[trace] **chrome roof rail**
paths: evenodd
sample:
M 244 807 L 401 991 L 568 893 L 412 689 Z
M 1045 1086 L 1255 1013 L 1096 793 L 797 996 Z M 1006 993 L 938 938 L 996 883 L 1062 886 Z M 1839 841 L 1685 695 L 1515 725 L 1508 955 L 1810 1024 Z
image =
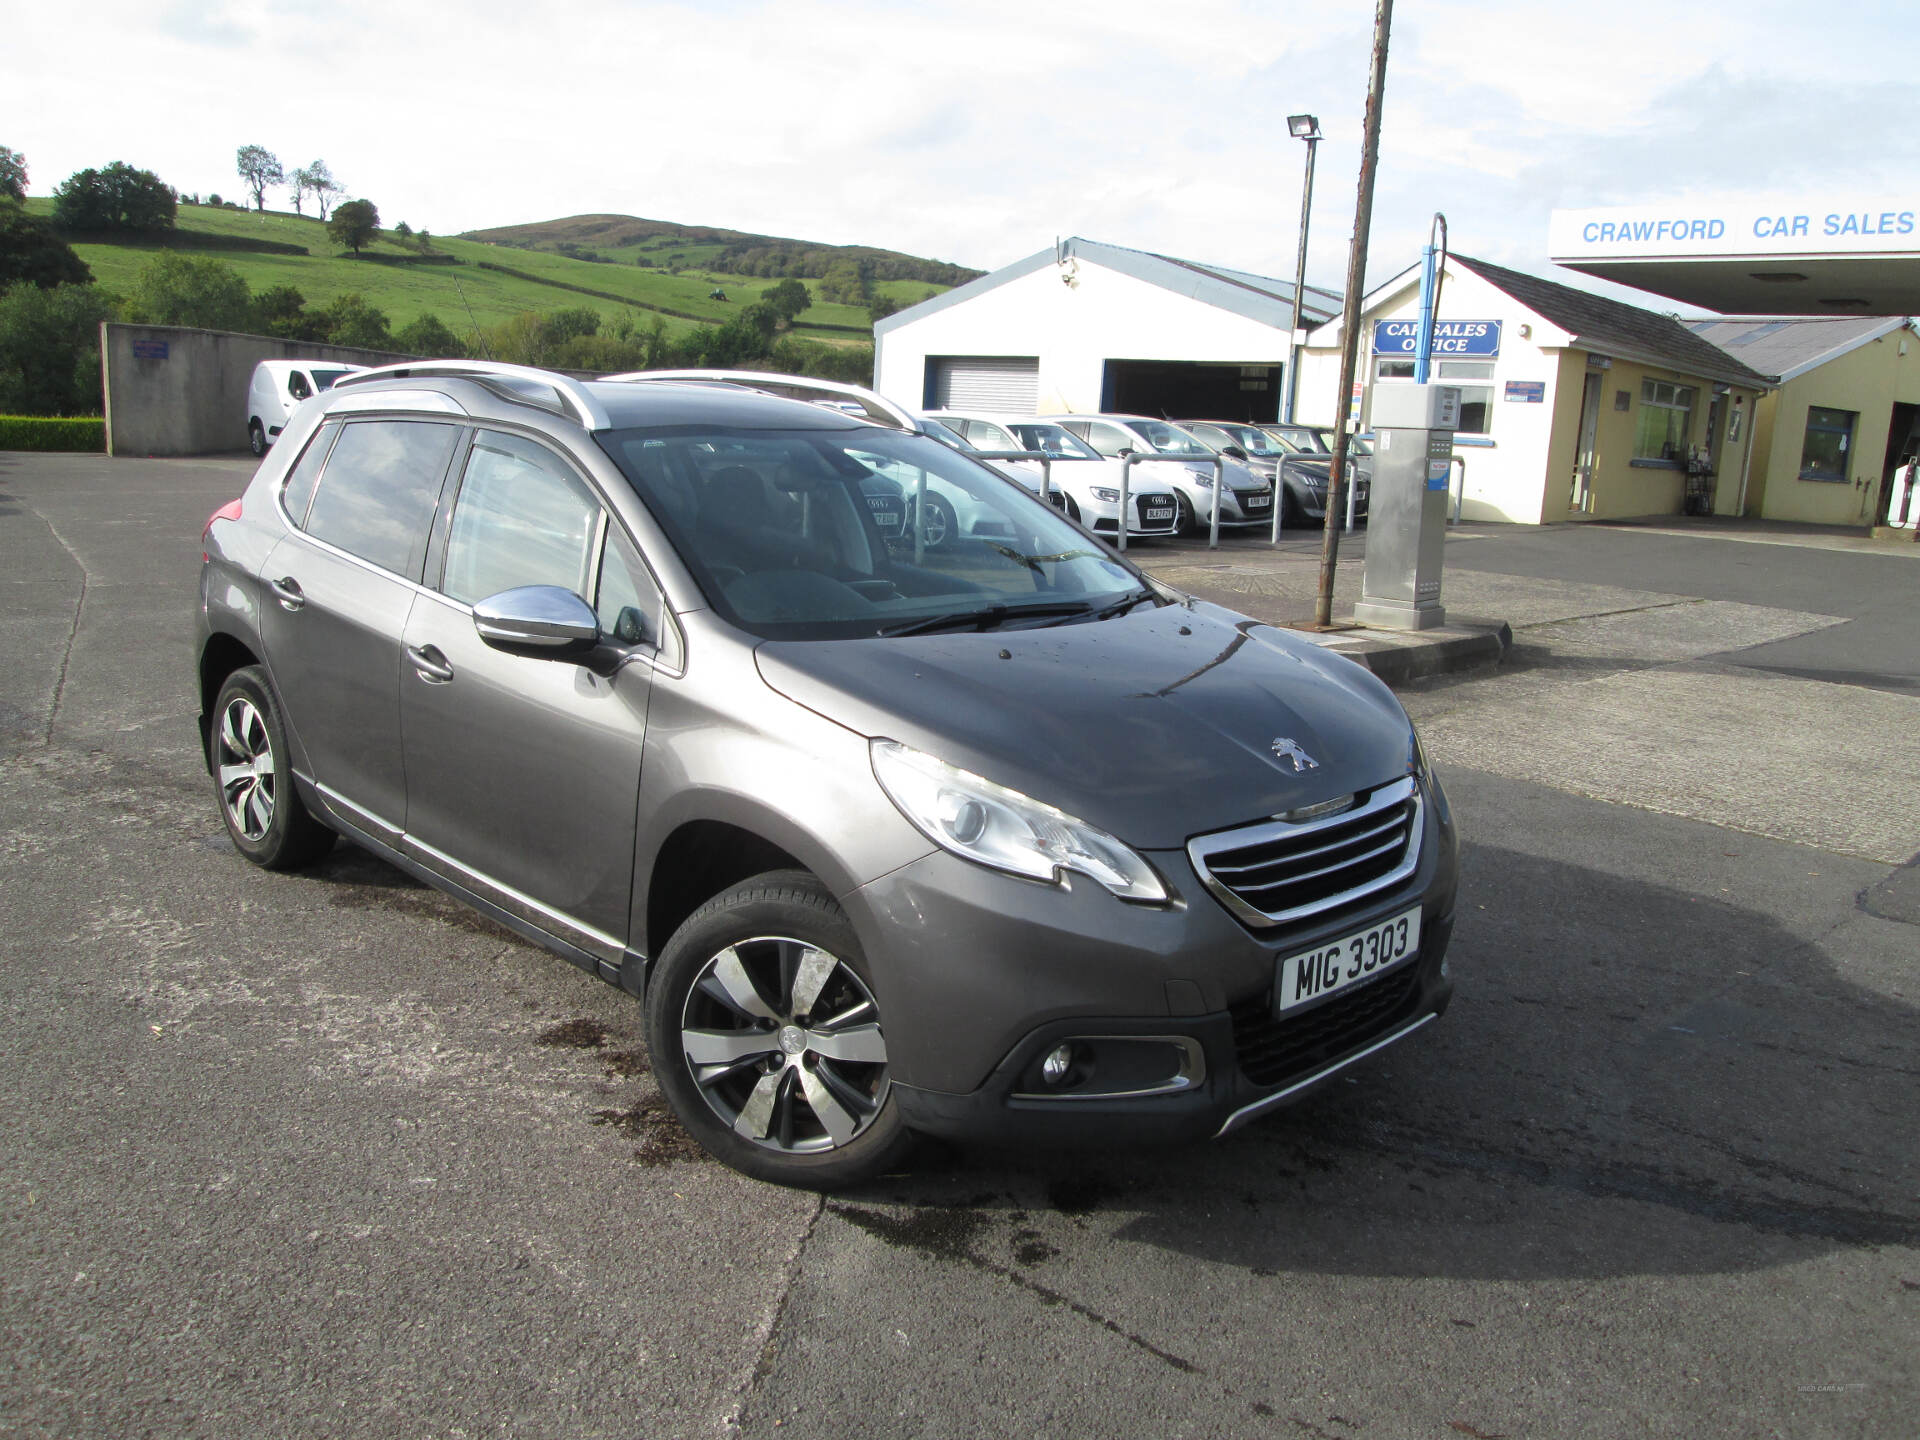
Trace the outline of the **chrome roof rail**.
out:
M 870 389 L 832 381 L 787 374 L 716 369 L 689 369 L 628 372 L 602 377 L 607 382 L 653 382 L 733 386 L 840 410 L 868 423 L 917 434 L 923 432 L 918 417 Z
M 449 378 L 473 380 L 506 400 L 533 405 L 559 414 L 571 410 L 575 418 L 589 430 L 611 429 L 613 423 L 605 408 L 581 381 L 555 372 L 527 366 L 480 360 L 441 359 L 405 362 L 354 372 L 335 381 L 332 389 L 390 379 L 419 378 Z

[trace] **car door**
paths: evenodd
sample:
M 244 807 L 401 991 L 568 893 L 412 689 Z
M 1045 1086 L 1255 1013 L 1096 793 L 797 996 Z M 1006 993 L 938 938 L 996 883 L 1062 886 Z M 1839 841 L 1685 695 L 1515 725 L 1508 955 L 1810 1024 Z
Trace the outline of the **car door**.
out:
M 261 632 L 270 673 L 310 778 L 330 804 L 382 841 L 397 838 L 406 809 L 399 712 L 402 635 L 414 598 L 443 485 L 462 431 L 450 423 L 383 417 L 322 426 L 291 472 L 279 499 L 294 528 L 269 554 L 262 572 Z
M 484 429 L 475 432 L 429 572 L 430 585 L 412 611 L 404 637 L 401 716 L 407 782 L 406 853 L 596 957 L 617 962 L 627 934 L 640 770 L 653 660 L 666 622 L 660 592 L 618 522 L 576 466 L 554 448 L 523 436 Z M 572 591 L 596 608 L 607 642 L 590 662 L 502 651 L 479 638 L 472 605 L 508 589 L 548 584 Z

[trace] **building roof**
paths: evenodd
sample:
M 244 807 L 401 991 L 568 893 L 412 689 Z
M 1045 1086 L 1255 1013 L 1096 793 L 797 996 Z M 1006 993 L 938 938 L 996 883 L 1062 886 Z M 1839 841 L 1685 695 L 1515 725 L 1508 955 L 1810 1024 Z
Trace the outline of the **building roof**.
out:
M 876 336 L 927 317 L 1047 267 L 1075 260 L 1096 264 L 1169 291 L 1282 330 L 1291 330 L 1294 287 L 1293 282 L 1159 254 L 1070 237 L 1056 245 L 886 318 L 875 324 Z M 1302 325 L 1317 325 L 1341 312 L 1341 294 L 1309 285 L 1302 289 Z
M 1448 261 L 1476 274 L 1573 337 L 1574 344 L 1580 349 L 1653 364 L 1687 374 L 1754 388 L 1771 388 L 1773 376 L 1697 334 L 1679 319 L 1455 253 Z
M 1760 317 L 1697 319 L 1684 322 L 1693 331 L 1755 369 L 1774 375 L 1782 384 L 1878 338 L 1914 324 L 1908 317 Z

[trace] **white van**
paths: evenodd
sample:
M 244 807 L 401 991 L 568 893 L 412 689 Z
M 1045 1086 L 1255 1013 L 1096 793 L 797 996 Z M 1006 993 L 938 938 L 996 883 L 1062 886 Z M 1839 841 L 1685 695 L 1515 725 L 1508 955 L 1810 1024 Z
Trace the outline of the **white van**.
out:
M 295 360 L 267 360 L 257 363 L 250 382 L 248 400 L 248 428 L 250 449 L 256 457 L 265 455 L 299 403 L 330 387 L 342 376 L 368 367 L 335 362 Z

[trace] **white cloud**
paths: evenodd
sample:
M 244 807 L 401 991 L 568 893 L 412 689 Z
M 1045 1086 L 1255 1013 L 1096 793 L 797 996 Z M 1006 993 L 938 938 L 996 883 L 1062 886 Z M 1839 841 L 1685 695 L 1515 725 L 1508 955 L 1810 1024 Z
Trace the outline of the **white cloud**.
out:
M 592 211 L 614 211 L 838 242 L 865 241 L 990 268 L 1072 233 L 1281 275 L 1292 273 L 1303 149 L 1284 134 L 1285 114 L 1308 109 L 1323 121 L 1309 276 L 1337 287 L 1350 235 L 1373 5 L 1351 0 L 1311 7 L 1244 0 L 1068 0 L 906 5 L 864 0 L 555 3 L 230 0 L 166 8 L 109 0 L 85 7 L 29 7 L 13 18 L 0 69 L 0 141 L 26 152 L 41 193 L 76 168 L 126 158 L 186 190 L 235 192 L 234 149 L 263 143 L 291 166 L 319 156 L 388 217 L 443 232 Z M 1541 271 L 1552 206 L 1872 179 L 1879 190 L 1910 189 L 1916 176 L 1905 4 L 1810 9 L 1776 0 L 1706 8 L 1623 0 L 1607 13 L 1514 0 L 1402 1 L 1394 34 L 1373 240 L 1376 278 L 1406 264 L 1440 208 L 1461 251 Z

